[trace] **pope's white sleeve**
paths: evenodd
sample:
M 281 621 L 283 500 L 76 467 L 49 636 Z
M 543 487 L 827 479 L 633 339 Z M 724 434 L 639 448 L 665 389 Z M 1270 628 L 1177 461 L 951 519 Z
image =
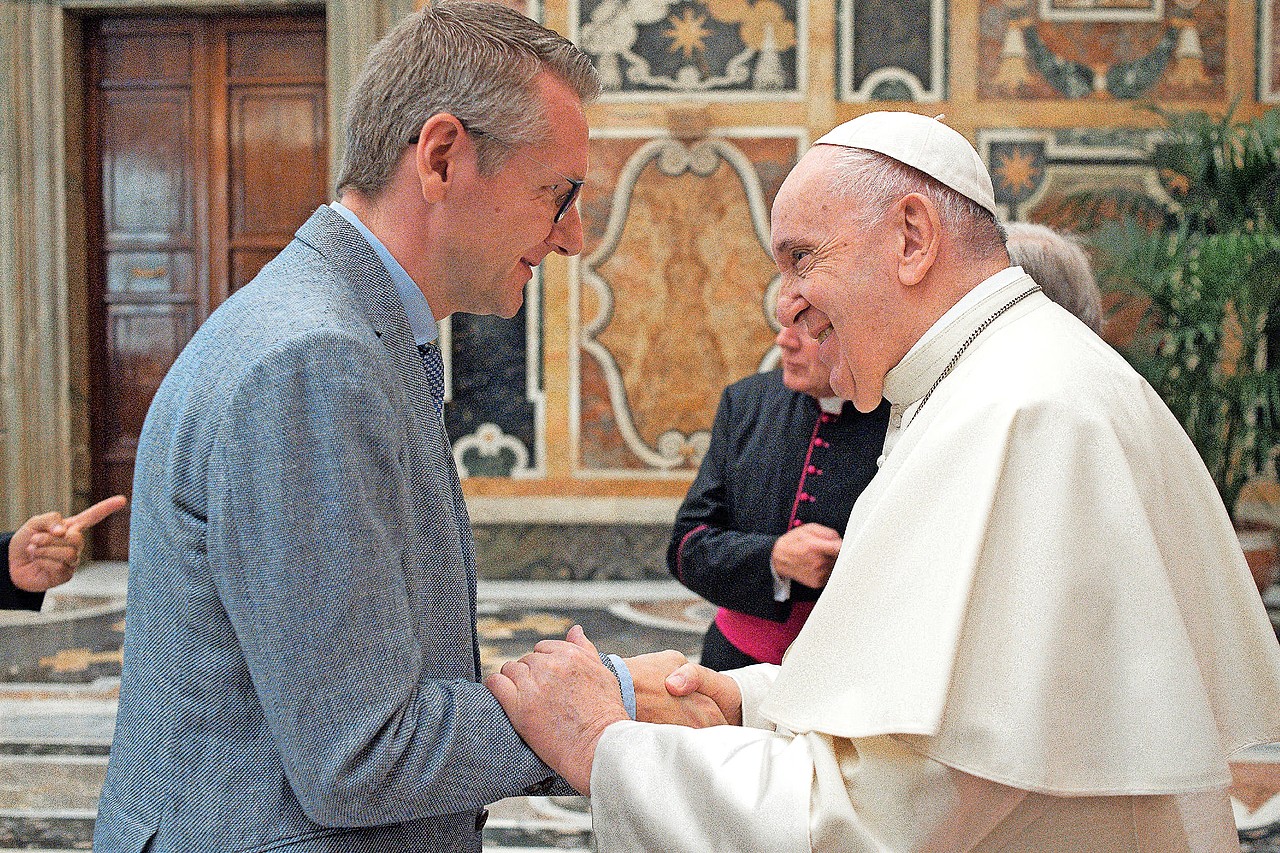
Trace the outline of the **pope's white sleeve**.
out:
M 774 729 L 774 725 L 759 714 L 759 708 L 781 667 L 771 664 L 759 664 L 738 669 L 726 671 L 724 674 L 732 678 L 738 685 L 742 698 L 742 725 L 749 728 Z
M 956 853 L 973 849 L 1022 802 L 1027 793 L 952 769 L 909 749 L 890 737 L 849 740 L 814 734 L 791 736 L 770 731 L 727 726 L 700 730 L 620 721 L 610 726 L 599 741 L 592 771 L 592 813 L 598 848 L 603 853 L 740 853 L 744 851 L 850 853 Z
M 625 721 L 609 725 L 598 742 L 591 777 L 593 827 L 601 853 L 740 853 L 758 850 L 773 853 L 804 853 L 809 850 L 809 805 L 813 766 L 806 741 L 762 730 L 731 726 L 697 729 Z

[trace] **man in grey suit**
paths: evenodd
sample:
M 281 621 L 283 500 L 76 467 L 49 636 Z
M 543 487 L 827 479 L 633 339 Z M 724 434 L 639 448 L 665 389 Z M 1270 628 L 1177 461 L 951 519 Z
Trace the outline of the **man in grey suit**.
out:
M 488 690 L 478 683 L 473 540 L 441 415 L 443 372 L 435 342 L 437 320 L 457 311 L 514 316 L 533 268 L 550 253 L 577 254 L 584 238 L 574 201 L 587 167 L 587 124 L 582 106 L 599 92 L 588 57 L 568 41 L 498 4 L 453 2 L 406 17 L 372 52 L 350 98 L 340 203 L 321 207 L 259 276 L 215 311 L 179 357 L 154 399 L 139 442 L 132 522 L 130 581 L 119 715 L 94 841 L 99 851 L 172 851 L 479 851 L 485 804 L 506 796 L 568 790 L 522 742 Z

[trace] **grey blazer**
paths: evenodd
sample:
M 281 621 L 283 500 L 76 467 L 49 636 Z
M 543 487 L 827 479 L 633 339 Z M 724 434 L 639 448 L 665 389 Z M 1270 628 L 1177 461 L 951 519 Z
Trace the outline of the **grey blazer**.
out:
M 423 367 L 394 285 L 366 241 L 338 214 L 322 205 L 279 256 L 210 316 L 178 358 L 154 398 L 139 441 L 133 497 L 130 570 L 119 715 L 95 835 L 95 851 L 168 853 L 480 850 L 480 806 L 506 796 L 548 792 L 552 773 L 523 743 L 488 690 L 478 683 L 473 542 L 444 427 L 424 385 Z

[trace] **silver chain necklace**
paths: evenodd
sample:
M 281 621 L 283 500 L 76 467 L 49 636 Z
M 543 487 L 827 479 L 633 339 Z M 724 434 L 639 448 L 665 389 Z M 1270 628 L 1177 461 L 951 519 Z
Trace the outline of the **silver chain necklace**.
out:
M 1039 285 L 1035 285 L 998 309 L 979 325 L 962 344 L 922 399 L 911 419 L 913 422 L 939 385 L 957 365 L 960 359 L 969 346 L 997 319 L 1007 311 L 1031 295 L 1042 290 Z

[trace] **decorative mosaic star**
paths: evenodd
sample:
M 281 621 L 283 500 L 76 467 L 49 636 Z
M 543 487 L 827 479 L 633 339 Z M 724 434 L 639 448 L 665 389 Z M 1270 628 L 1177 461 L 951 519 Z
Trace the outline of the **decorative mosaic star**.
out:
M 1015 148 L 1011 153 L 998 155 L 999 163 L 996 170 L 1002 182 L 1014 193 L 1032 189 L 1035 185 L 1035 181 L 1038 171 L 1034 163 L 1033 155 L 1023 149 Z
M 686 7 L 683 11 L 683 17 L 679 18 L 673 15 L 667 19 L 672 28 L 664 32 L 665 36 L 672 40 L 672 44 L 668 49 L 672 54 L 678 50 L 683 52 L 686 60 L 690 59 L 694 51 L 705 51 L 705 40 L 711 33 L 703 27 L 707 19 L 706 15 L 696 15 L 691 8 Z

